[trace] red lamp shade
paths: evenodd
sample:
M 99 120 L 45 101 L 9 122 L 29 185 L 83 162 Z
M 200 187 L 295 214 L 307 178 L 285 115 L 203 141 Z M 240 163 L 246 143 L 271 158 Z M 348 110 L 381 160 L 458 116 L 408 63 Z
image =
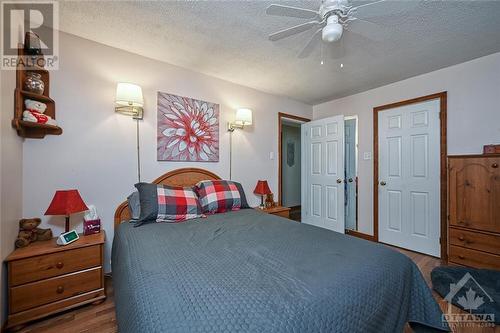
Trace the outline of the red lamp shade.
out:
M 65 232 L 69 232 L 69 215 L 80 212 L 89 210 L 88 208 L 77 190 L 57 190 L 49 206 L 44 215 L 62 215 L 66 216 L 66 221 Z
M 268 185 L 267 181 L 263 180 L 259 180 L 254 190 L 254 193 L 260 195 L 266 195 L 271 193 L 271 191 Z
M 76 213 L 89 210 L 88 208 L 77 190 L 57 190 L 47 210 L 44 215 L 63 215 L 67 216 Z

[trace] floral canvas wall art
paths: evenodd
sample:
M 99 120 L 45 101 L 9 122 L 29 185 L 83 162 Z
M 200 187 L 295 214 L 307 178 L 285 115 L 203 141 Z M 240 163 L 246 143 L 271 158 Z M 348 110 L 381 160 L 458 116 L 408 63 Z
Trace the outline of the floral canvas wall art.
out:
M 158 92 L 157 101 L 157 161 L 181 161 L 204 162 L 215 162 L 219 161 L 219 105 L 214 103 L 189 98 L 166 93 Z

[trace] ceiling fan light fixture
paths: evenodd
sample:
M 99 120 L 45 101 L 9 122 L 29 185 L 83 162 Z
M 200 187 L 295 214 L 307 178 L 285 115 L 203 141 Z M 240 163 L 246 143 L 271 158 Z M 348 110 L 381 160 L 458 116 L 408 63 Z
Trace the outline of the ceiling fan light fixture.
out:
M 327 20 L 327 25 L 323 28 L 322 33 L 322 37 L 323 41 L 328 42 L 334 42 L 339 41 L 342 36 L 343 32 L 343 28 L 342 24 L 338 23 L 338 17 L 335 15 L 331 15 Z

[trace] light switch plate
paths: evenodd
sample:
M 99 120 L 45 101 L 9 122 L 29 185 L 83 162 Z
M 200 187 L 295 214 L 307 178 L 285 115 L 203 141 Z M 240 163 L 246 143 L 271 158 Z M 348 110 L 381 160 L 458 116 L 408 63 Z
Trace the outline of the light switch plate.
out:
M 269 154 L 269 158 L 270 160 L 274 160 L 274 152 L 270 152 Z
M 370 152 L 364 152 L 363 157 L 364 160 L 371 160 L 372 158 L 372 153 Z

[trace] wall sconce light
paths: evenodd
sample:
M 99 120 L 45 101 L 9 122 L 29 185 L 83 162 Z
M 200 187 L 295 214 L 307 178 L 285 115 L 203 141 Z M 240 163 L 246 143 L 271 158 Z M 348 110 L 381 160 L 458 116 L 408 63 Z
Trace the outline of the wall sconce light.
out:
M 143 106 L 144 104 L 142 90 L 140 86 L 129 83 L 118 83 L 116 88 L 115 107 L 115 112 L 130 116 L 136 120 L 136 140 L 137 162 L 137 168 L 138 182 L 142 181 L 141 180 L 140 147 L 139 120 L 143 120 Z
M 230 134 L 230 144 L 229 169 L 229 179 L 232 180 L 232 134 L 236 128 L 242 129 L 246 126 L 252 125 L 252 110 L 247 108 L 240 108 L 236 110 L 236 114 L 234 122 L 228 122 L 228 130 Z
M 247 108 L 240 108 L 236 110 L 236 114 L 234 122 L 229 122 L 228 125 L 228 130 L 229 132 L 233 132 L 236 128 L 241 129 L 243 129 L 245 125 L 246 126 L 252 125 L 252 110 Z
M 116 90 L 115 107 L 115 111 L 119 113 L 131 116 L 135 119 L 143 119 L 143 96 L 141 87 L 137 85 L 129 83 L 118 83 Z

